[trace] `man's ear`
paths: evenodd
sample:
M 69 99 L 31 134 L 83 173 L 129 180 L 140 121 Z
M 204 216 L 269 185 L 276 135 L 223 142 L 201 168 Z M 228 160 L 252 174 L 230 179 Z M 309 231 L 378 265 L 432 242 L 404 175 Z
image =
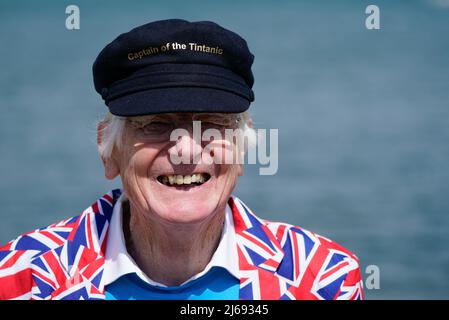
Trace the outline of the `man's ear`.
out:
M 110 158 L 106 159 L 102 159 L 103 161 L 105 172 L 105 177 L 110 180 L 112 180 L 118 176 L 120 172 L 119 167 L 115 161 L 114 159 Z
M 255 127 L 252 125 L 254 125 L 253 121 L 251 117 L 249 117 L 247 121 L 247 123 L 248 127 L 253 128 Z
M 237 170 L 238 176 L 243 176 L 244 170 L 243 171 L 243 166 L 242 164 L 238 164 L 238 172 Z
M 117 163 L 113 158 L 114 157 L 105 158 L 101 157 L 102 162 L 103 162 L 105 173 L 105 177 L 110 180 L 112 180 L 118 176 L 120 172 L 119 167 Z M 103 132 L 106 126 L 107 125 L 103 122 L 99 122 L 97 125 L 97 146 L 98 148 L 101 144 L 103 140 Z

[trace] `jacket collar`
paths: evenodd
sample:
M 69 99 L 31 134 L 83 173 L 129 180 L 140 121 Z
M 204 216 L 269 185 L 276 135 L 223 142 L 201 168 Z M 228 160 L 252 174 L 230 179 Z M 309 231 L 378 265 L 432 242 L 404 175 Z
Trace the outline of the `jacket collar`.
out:
M 32 294 L 32 298 L 37 299 L 104 299 L 104 287 L 101 282 L 104 266 L 104 256 L 109 225 L 114 205 L 121 194 L 121 190 L 116 189 L 106 194 L 95 202 L 80 215 L 73 224 L 72 231 L 65 242 L 61 246 L 37 256 L 31 263 L 32 274 L 35 284 Z
M 84 211 L 78 218 L 73 229 L 66 242 L 61 246 L 37 257 L 32 263 L 32 270 L 36 284 L 36 289 L 33 293 L 36 298 L 79 299 L 104 299 L 104 285 L 102 279 L 104 267 L 107 236 L 110 222 L 114 206 L 121 194 L 122 190 L 116 189 L 105 195 Z M 239 264 L 240 286 L 240 299 L 255 299 L 260 298 L 259 282 L 261 276 L 265 278 L 273 277 L 284 255 L 282 248 L 274 235 L 263 220 L 259 219 L 241 200 L 233 196 L 228 201 L 233 216 Z M 276 299 L 277 291 L 267 295 Z
M 283 289 L 281 288 L 283 280 L 276 272 L 284 256 L 284 252 L 275 236 L 264 221 L 256 216 L 241 200 L 236 197 L 231 197 L 228 202 L 233 212 L 234 223 L 237 242 L 237 248 L 239 256 L 240 286 L 240 299 L 245 300 L 258 300 L 263 299 L 276 300 L 281 297 Z
M 231 197 L 228 202 L 232 210 L 234 222 L 235 232 L 237 236 L 237 243 L 241 258 L 239 259 L 241 268 L 246 269 L 253 267 L 257 267 L 273 273 L 276 271 L 284 255 L 283 251 L 275 236 L 267 226 L 265 222 L 256 216 L 241 200 L 236 197 Z

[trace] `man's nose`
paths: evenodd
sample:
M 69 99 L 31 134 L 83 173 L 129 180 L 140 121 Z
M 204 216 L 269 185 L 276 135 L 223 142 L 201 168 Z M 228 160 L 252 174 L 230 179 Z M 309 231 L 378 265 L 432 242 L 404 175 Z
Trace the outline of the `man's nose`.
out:
M 195 164 L 199 162 L 201 158 L 202 149 L 201 138 L 201 132 L 196 132 L 192 128 L 192 126 L 186 127 L 183 126 L 182 128 L 178 128 L 178 131 L 173 133 L 171 137 L 172 144 L 168 151 L 173 163 L 175 164 L 179 164 L 179 159 L 181 159 L 181 163 L 186 164 Z

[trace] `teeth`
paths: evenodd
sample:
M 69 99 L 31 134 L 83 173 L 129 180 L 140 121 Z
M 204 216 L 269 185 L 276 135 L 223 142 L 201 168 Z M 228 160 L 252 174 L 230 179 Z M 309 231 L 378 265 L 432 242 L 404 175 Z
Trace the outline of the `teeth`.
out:
M 184 175 L 171 175 L 163 176 L 159 178 L 162 183 L 166 185 L 189 185 L 193 183 L 201 184 L 205 182 L 208 176 L 204 173 L 194 173 L 196 174 L 182 176 Z
M 183 180 L 184 184 L 190 184 L 191 182 L 191 176 L 184 176 Z

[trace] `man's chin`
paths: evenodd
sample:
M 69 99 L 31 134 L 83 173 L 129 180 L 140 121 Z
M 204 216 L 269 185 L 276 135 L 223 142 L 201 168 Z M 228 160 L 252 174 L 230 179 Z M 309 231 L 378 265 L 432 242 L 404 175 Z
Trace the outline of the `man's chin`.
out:
M 216 213 L 217 206 L 205 205 L 201 203 L 192 202 L 187 205 L 175 202 L 169 206 L 164 208 L 163 212 L 157 212 L 157 215 L 164 220 L 171 223 L 193 224 L 200 223 L 207 220 Z
M 168 222 L 191 223 L 197 223 L 205 220 L 219 210 L 223 210 L 227 203 L 220 203 L 228 200 L 218 197 L 216 187 L 217 179 L 211 178 L 210 180 L 198 186 L 192 185 L 167 186 L 155 181 L 148 193 L 148 198 L 152 208 L 159 217 Z
M 219 201 L 220 200 L 210 196 L 193 195 L 190 197 L 181 196 L 161 199 L 152 198 L 152 207 L 155 212 L 155 214 L 165 221 L 173 223 L 201 223 L 217 213 L 223 205 L 220 205 Z

